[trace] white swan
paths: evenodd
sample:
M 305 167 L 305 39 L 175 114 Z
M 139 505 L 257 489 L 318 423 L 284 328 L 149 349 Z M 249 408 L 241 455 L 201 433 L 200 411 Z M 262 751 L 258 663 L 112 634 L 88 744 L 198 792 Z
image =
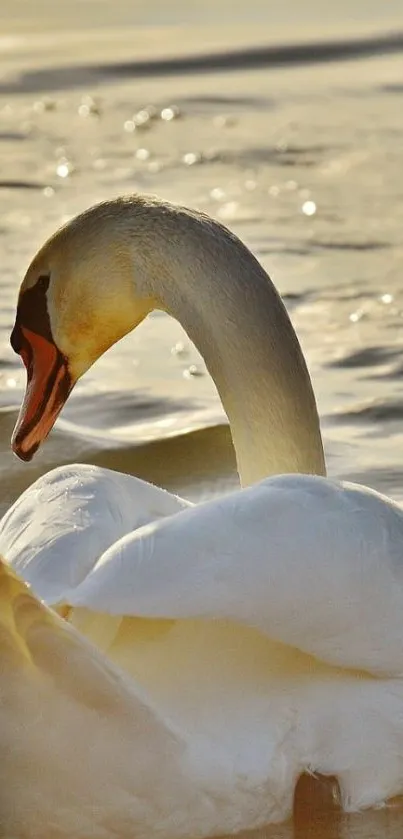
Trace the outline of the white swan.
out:
M 403 512 L 393 502 L 369 490 L 311 474 L 274 476 L 219 500 L 194 507 L 133 478 L 85 466 L 56 469 L 25 492 L 1 522 L 0 548 L 19 575 L 0 563 L 0 777 L 7 834 L 29 838 L 49 836 L 50 826 L 58 837 L 206 836 L 256 827 L 289 816 L 297 777 L 305 770 L 338 776 L 344 808 L 354 810 L 374 805 L 403 791 Z M 323 473 L 324 465 L 315 402 L 299 346 L 279 298 L 260 266 L 236 238 L 207 217 L 149 199 L 135 198 L 109 202 L 89 210 L 56 234 L 36 256 L 22 285 L 12 341 L 28 367 L 28 387 L 12 445 L 21 456 L 29 458 L 48 431 L 76 379 L 109 346 L 157 306 L 177 315 L 206 359 L 230 419 L 240 475 L 245 485 L 274 472 Z M 30 581 L 34 592 L 62 612 L 64 621 L 28 591 L 21 577 Z M 132 503 L 145 499 L 136 512 Z
M 256 259 L 231 232 L 207 216 L 153 199 L 138 196 L 106 202 L 82 214 L 50 239 L 35 257 L 22 284 L 11 345 L 21 354 L 28 369 L 27 391 L 13 439 L 13 448 L 22 459 L 30 459 L 52 426 L 74 383 L 109 346 L 138 325 L 153 308 L 163 309 L 178 319 L 199 349 L 216 384 L 230 422 L 241 482 L 245 486 L 269 475 L 296 472 L 324 474 L 325 466 L 317 411 L 309 376 L 296 336 L 277 291 Z M 189 503 L 133 477 L 91 466 L 75 465 L 54 470 L 31 486 L 17 501 L 0 524 L 0 550 L 43 599 L 54 606 L 68 586 L 80 581 L 105 549 L 138 526 L 183 509 Z

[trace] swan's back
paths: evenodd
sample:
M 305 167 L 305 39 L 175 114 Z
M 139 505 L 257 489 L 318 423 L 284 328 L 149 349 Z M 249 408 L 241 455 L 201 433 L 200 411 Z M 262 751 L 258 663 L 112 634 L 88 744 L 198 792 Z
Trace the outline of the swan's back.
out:
M 32 586 L 37 596 L 50 605 L 58 603 L 68 591 L 82 581 L 105 550 L 122 537 L 142 525 L 186 508 L 190 503 L 153 485 L 129 475 L 87 464 L 73 464 L 56 468 L 39 479 L 21 495 L 0 522 L 0 550 L 17 573 Z
M 399 506 L 376 492 L 354 485 L 313 476 L 289 475 L 269 478 L 257 485 L 149 524 L 124 537 L 107 551 L 71 596 L 71 604 L 113 614 L 177 618 L 204 617 L 210 619 L 225 618 L 257 627 L 269 637 L 295 647 L 331 665 L 365 670 L 375 674 L 400 675 L 403 671 L 403 512 Z

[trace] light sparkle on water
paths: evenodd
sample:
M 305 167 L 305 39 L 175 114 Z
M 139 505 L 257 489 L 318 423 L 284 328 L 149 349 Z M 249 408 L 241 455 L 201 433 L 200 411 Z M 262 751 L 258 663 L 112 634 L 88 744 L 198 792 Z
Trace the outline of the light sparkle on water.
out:
M 308 200 L 303 203 L 302 208 L 302 212 L 307 216 L 312 216 L 316 213 L 317 209 L 316 203 L 312 200 Z

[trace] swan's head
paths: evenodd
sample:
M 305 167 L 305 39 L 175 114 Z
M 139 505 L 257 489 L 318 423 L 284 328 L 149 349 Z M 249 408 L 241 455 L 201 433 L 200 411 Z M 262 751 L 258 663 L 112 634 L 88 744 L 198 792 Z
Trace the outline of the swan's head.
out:
M 141 248 L 141 238 L 132 240 L 109 218 L 107 213 L 88 211 L 70 222 L 47 241 L 32 261 L 20 288 L 15 324 L 11 336 L 11 346 L 21 357 L 28 373 L 25 396 L 12 438 L 12 450 L 23 460 L 29 461 L 48 434 L 77 380 L 105 351 L 142 321 L 154 306 L 153 300 L 137 293 L 135 285 L 135 250 Z

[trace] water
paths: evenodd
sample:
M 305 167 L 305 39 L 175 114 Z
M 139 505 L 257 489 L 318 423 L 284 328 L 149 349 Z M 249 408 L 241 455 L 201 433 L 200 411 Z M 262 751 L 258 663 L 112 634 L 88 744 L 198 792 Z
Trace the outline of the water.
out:
M 105 2 L 36 3 L 17 0 L 0 8 L 4 68 L 0 80 L 1 217 L 0 406 L 0 512 L 4 511 L 27 484 L 54 465 L 72 460 L 96 463 L 132 473 L 195 499 L 229 490 L 237 483 L 227 422 L 202 360 L 177 323 L 158 313 L 104 356 L 78 385 L 52 435 L 32 464 L 22 465 L 10 452 L 9 441 L 24 388 L 24 374 L 9 345 L 18 285 L 34 252 L 60 223 L 95 201 L 133 190 L 147 191 L 206 210 L 221 219 L 246 241 L 273 278 L 284 297 L 307 358 L 319 403 L 329 474 L 366 483 L 403 501 L 402 391 L 403 295 L 401 279 L 403 264 L 403 86 L 402 79 L 403 15 L 401 2 L 339 2 L 331 7 L 318 2 L 250 2 L 239 8 L 227 0 L 200 4 Z M 400 836 L 403 823 L 398 806 L 362 816 L 341 816 L 325 791 L 323 807 L 316 786 L 304 781 L 304 795 L 298 795 L 296 823 L 267 833 L 276 837 L 361 837 Z

